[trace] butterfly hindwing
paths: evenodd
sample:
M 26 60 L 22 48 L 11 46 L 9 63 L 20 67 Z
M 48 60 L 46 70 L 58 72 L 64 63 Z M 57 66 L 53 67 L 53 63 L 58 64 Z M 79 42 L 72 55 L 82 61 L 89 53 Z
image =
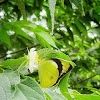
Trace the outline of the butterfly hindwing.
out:
M 52 60 L 46 60 L 42 61 L 40 64 L 39 62 L 39 66 L 38 70 L 40 83 L 41 87 L 46 88 L 47 88 L 54 85 L 56 82 L 59 76 L 59 71 L 57 67 L 57 64 Z
M 64 73 L 69 69 L 70 65 L 68 62 L 61 60 L 62 66 L 63 66 L 62 75 Z
M 55 84 L 53 85 L 55 85 L 59 82 L 61 78 L 67 74 L 72 68 L 72 66 L 67 62 L 63 60 L 55 59 L 54 60 L 53 58 L 54 62 L 55 60 L 58 65 L 58 71 L 60 69 L 59 73 L 60 71 L 59 77 Z M 59 69 L 59 67 L 60 67 L 60 68 Z

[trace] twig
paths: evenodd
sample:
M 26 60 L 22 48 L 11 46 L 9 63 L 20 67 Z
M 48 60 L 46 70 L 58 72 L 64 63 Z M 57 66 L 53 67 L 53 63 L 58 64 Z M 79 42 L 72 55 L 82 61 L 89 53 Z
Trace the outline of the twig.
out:
M 82 80 L 77 83 L 74 83 L 73 86 L 77 85 L 81 83 L 90 79 L 96 76 L 98 74 L 95 74 L 93 75 L 88 78 Z
M 13 54 L 18 53 L 27 49 L 28 48 L 30 48 L 40 46 L 40 44 L 36 44 L 38 45 L 34 45 L 27 47 L 23 48 L 19 50 L 17 50 L 13 52 L 9 53 L 9 54 Z M 7 55 L 7 54 L 3 54 L 5 55 L 0 56 L 0 59 L 6 57 Z
M 100 89 L 100 86 L 92 86 L 86 87 L 88 86 L 83 86 L 81 87 L 68 87 L 71 89 L 77 89 L 88 88 L 93 88 Z
M 41 45 L 39 44 L 35 45 L 34 45 L 20 49 L 21 50 L 17 50 L 13 52 L 12 52 L 8 54 L 13 54 L 18 53 L 27 49 L 27 48 L 31 48 L 36 47 Z M 3 54 L 5 55 L 0 56 L 0 60 L 1 59 L 7 56 L 7 54 Z M 57 38 L 57 40 L 60 40 L 64 37 L 59 37 L 61 38 Z
M 9 1 L 7 0 L 3 0 L 5 1 L 0 2 L 0 6 L 1 5 L 5 3 Z

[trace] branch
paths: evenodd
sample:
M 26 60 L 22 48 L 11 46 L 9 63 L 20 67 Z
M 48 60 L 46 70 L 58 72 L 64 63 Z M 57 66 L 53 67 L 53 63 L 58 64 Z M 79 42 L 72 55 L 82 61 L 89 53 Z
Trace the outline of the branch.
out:
M 36 47 L 41 45 L 39 44 L 35 45 L 33 45 L 28 47 L 22 48 L 19 50 L 17 50 L 13 52 L 9 53 L 9 54 L 13 54 L 26 50 L 27 48 L 31 48 Z M 5 55 L 0 56 L 0 59 L 6 57 L 7 55 L 7 54 L 3 54 Z
M 88 88 L 93 88 L 100 89 L 100 86 L 92 86 L 86 87 L 88 86 L 83 86 L 81 87 L 68 87 L 71 89 L 77 89 Z
M 3 0 L 5 1 L 0 2 L 0 6 L 1 5 L 5 3 L 9 1 L 7 0 Z
M 96 76 L 98 74 L 95 74 L 93 75 L 88 78 L 82 80 L 77 83 L 74 83 L 73 86 L 77 85 L 81 83 L 90 79 Z
M 31 48 L 36 47 L 41 45 L 39 44 L 35 45 L 33 45 L 28 47 L 22 48 L 19 50 L 17 50 L 13 52 L 12 52 L 8 54 L 13 54 L 26 50 L 27 48 Z M 0 56 L 0 60 L 1 59 L 7 56 L 7 54 L 3 54 L 5 55 Z M 64 37 L 59 37 L 61 38 L 57 38 L 57 40 L 60 40 Z

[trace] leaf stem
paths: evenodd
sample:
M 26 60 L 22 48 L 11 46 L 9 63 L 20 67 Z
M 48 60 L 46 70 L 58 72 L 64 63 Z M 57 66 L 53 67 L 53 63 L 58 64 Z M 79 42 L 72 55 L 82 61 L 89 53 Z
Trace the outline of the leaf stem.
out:
M 28 59 L 23 62 L 22 63 L 19 67 L 18 69 L 18 73 L 24 63 L 28 61 Z
M 4 69 L 0 67 L 0 71 L 1 69 L 4 73 Z

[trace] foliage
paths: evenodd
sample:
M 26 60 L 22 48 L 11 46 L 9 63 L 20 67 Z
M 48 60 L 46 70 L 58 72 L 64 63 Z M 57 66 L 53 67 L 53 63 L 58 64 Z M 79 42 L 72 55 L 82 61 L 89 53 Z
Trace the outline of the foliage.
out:
M 89 100 L 91 99 L 100 100 L 100 42 L 100 0 L 43 0 L 1 0 L 0 3 L 0 100 L 17 100 L 21 99 L 26 100 L 68 100 Z M 31 75 L 26 68 L 26 63 L 28 51 L 31 47 L 35 47 L 37 52 L 40 54 L 41 58 L 55 58 L 64 60 L 68 62 L 73 66 L 76 64 L 72 71 L 60 80 L 59 84 L 56 85 L 47 89 L 44 89 L 39 86 L 39 82 L 38 75 L 37 71 L 33 72 Z M 46 47 L 48 49 L 42 49 Z

